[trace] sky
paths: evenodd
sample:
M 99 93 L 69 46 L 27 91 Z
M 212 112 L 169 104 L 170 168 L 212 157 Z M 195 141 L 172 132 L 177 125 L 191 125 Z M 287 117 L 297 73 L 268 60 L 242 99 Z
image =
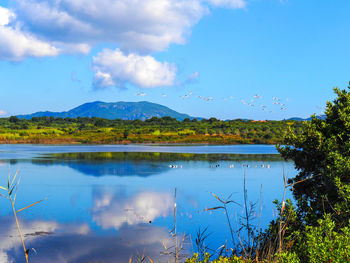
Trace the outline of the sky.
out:
M 27 114 L 39 111 L 65 111 L 87 102 L 148 101 L 161 104 L 180 112 L 196 117 L 227 119 L 247 118 L 259 120 L 272 119 L 276 120 L 294 117 L 308 117 L 312 114 L 322 114 L 326 101 L 334 99 L 333 87 L 347 88 L 350 78 L 350 41 L 348 12 L 350 8 L 350 1 L 344 0 L 323 1 L 309 0 L 111 0 L 0 0 L 0 116 L 4 117 L 19 114 Z

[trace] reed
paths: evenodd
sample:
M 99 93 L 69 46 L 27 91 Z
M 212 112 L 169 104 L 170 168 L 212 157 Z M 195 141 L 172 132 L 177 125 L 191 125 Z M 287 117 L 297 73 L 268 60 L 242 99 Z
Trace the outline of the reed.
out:
M 13 213 L 14 220 L 15 220 L 18 232 L 21 242 L 23 249 L 26 262 L 27 263 L 29 263 L 29 252 L 30 250 L 26 247 L 23 236 L 18 217 L 18 213 L 23 211 L 43 201 L 44 199 L 33 203 L 25 207 L 18 210 L 16 210 L 15 206 L 18 188 L 19 186 L 21 177 L 18 177 L 18 174 L 19 170 L 17 170 L 15 174 L 11 179 L 11 177 L 10 171 L 8 174 L 8 178 L 7 182 L 6 187 L 0 186 L 0 189 L 5 191 L 5 194 L 0 194 L 0 196 L 6 199 L 10 202 Z

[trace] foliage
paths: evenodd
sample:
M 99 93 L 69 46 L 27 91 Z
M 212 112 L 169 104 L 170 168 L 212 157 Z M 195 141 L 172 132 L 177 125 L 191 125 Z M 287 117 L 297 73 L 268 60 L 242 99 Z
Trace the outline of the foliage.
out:
M 183 119 L 183 121 L 179 121 L 174 118 L 166 117 L 159 118 L 155 117 L 143 121 L 139 120 L 126 120 L 116 119 L 112 120 L 92 117 L 93 118 L 84 117 L 72 118 L 34 117 L 30 120 L 22 119 L 13 116 L 9 118 L 0 118 L 0 143 L 102 143 L 106 144 L 111 143 L 142 143 L 146 142 L 181 143 L 245 144 L 248 143 L 254 143 L 273 144 L 277 142 L 281 142 L 287 132 L 289 127 L 296 133 L 301 133 L 304 122 L 292 121 L 278 121 L 256 122 L 245 120 L 239 120 L 222 121 L 214 118 L 198 120 Z
M 195 254 L 190 258 L 185 261 L 185 263 L 210 263 L 208 262 L 217 263 L 250 263 L 257 262 L 256 260 L 244 257 L 233 256 L 231 257 L 224 257 L 220 256 L 218 259 L 210 260 L 211 255 L 208 252 L 203 260 L 200 260 L 198 254 Z M 282 252 L 274 255 L 274 257 L 270 258 L 272 259 L 259 261 L 259 262 L 264 263 L 300 263 L 300 261 L 296 253 L 292 252 Z
M 295 252 L 285 251 L 283 251 L 279 253 L 276 253 L 272 261 L 272 262 L 279 263 L 300 263 L 300 260 Z
M 208 253 L 206 253 L 205 258 L 202 260 L 199 259 L 199 257 L 198 253 L 196 253 L 190 258 L 185 261 L 185 263 L 207 263 L 211 262 L 216 263 L 249 263 L 253 262 L 252 260 L 241 257 L 233 256 L 229 258 L 220 256 L 219 258 L 212 261 L 210 261 L 210 258 L 212 256 Z
M 327 102 L 326 115 L 325 120 L 318 119 L 313 115 L 311 122 L 307 123 L 302 133 L 298 135 L 291 131 L 283 142 L 287 146 L 278 146 L 278 150 L 285 159 L 291 159 L 295 162 L 295 166 L 299 173 L 292 181 L 295 182 L 310 178 L 302 184 L 294 185 L 293 194 L 297 202 L 299 219 L 307 225 L 316 225 L 318 220 L 326 213 L 332 214 L 334 219 L 341 223 L 350 219 L 350 114 L 350 91 L 333 89 L 338 96 L 333 102 Z
M 349 225 L 343 228 L 339 231 L 335 231 L 335 222 L 331 220 L 331 218 L 328 214 L 325 218 L 318 221 L 319 226 L 315 227 L 307 227 L 307 241 L 306 246 L 309 258 L 309 262 L 315 263 L 320 262 L 333 262 L 335 263 L 350 262 L 350 230 Z
M 319 119 L 313 116 L 311 121 L 306 123 L 302 131 L 291 128 L 281 145 L 277 147 L 283 158 L 293 160 L 298 171 L 297 176 L 285 183 L 285 190 L 291 187 L 296 201 L 295 205 L 289 200 L 275 201 L 278 213 L 277 219 L 272 221 L 266 231 L 258 237 L 259 243 L 255 257 L 247 256 L 240 258 L 233 255 L 231 257 L 221 258 L 211 261 L 209 255 L 201 262 L 196 254 L 187 263 L 208 262 L 270 262 L 279 263 L 290 262 L 294 263 L 305 262 L 315 263 L 322 262 L 350 262 L 350 117 L 350 91 L 335 89 L 337 97 L 333 102 L 327 102 L 326 115 L 325 119 Z

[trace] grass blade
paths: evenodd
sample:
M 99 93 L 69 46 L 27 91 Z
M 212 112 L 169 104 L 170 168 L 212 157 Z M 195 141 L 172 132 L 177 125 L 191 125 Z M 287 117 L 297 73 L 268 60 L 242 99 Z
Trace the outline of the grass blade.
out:
M 218 197 L 218 196 L 213 193 L 211 193 L 216 199 L 222 203 L 226 203 Z
M 16 189 L 14 197 L 14 201 L 13 201 L 15 204 L 17 193 L 18 188 L 21 178 L 22 177 L 19 177 L 19 178 L 16 185 Z
M 12 186 L 18 174 L 19 170 L 18 168 L 14 176 L 10 185 Z
M 207 211 L 221 209 L 225 209 L 225 208 L 221 206 L 217 206 L 219 207 L 207 208 L 204 210 Z
M 0 196 L 5 197 L 3 198 L 10 199 L 8 197 L 2 194 L 0 194 Z
M 13 191 L 15 187 L 15 184 L 10 191 L 9 194 L 9 196 L 11 196 Z
M 45 200 L 46 199 L 41 199 L 43 200 L 38 201 L 27 206 L 23 208 L 16 211 L 16 213 L 18 213 L 24 210 L 37 204 Z

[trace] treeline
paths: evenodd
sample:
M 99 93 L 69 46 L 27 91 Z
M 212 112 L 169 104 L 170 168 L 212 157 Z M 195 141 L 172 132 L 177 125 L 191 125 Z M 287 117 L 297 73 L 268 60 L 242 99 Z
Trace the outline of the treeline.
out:
M 5 143 L 57 143 L 61 142 L 90 143 L 143 143 L 148 142 L 153 143 L 157 142 L 164 143 L 218 143 L 222 144 L 241 143 L 273 144 L 281 141 L 287 133 L 291 130 L 299 135 L 303 131 L 304 122 L 294 121 L 253 121 L 240 119 L 224 121 L 214 118 L 197 120 L 188 118 L 180 121 L 170 117 L 164 117 L 160 118 L 154 117 L 144 121 L 138 120 L 124 120 L 118 119 L 112 120 L 101 118 L 91 117 L 65 118 L 43 117 L 34 117 L 29 120 L 12 117 L 0 119 L 0 142 Z

